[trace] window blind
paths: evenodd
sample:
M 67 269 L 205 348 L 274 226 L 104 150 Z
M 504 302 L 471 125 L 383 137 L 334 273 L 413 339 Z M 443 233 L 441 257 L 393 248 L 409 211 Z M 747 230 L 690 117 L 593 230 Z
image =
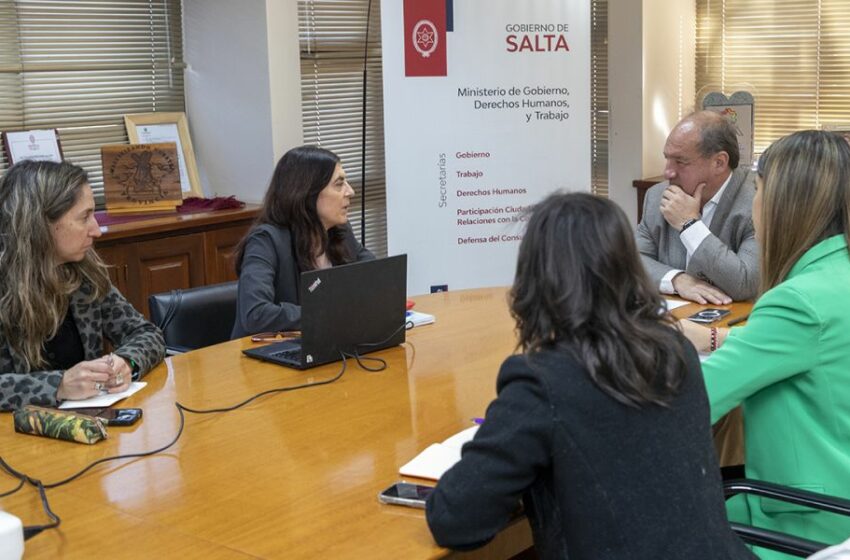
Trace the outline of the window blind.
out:
M 366 52 L 366 23 L 370 0 L 299 0 L 299 33 L 301 56 L 302 107 L 304 143 L 319 145 L 334 152 L 340 157 L 349 179 L 357 192 L 352 202 L 349 217 L 356 236 L 360 237 L 363 179 L 361 162 L 363 101 L 363 69 L 364 51 L 367 55 L 366 129 L 365 244 L 377 256 L 387 256 L 385 164 L 384 155 L 382 67 L 381 49 L 380 0 L 372 0 L 368 48 Z
M 772 142 L 782 136 L 800 129 L 820 128 L 825 125 L 850 125 L 850 36 L 846 33 L 850 20 L 847 0 L 697 0 L 696 53 L 696 89 L 699 97 L 711 91 L 721 91 L 729 95 L 738 90 L 749 90 L 755 98 L 755 151 L 760 154 Z
M 98 202 L 102 202 L 102 178 L 100 147 L 105 144 L 128 143 L 123 114 L 184 110 L 181 4 L 179 0 L 82 0 L 76 1 L 0 0 L 0 130 L 7 131 L 49 128 L 57 128 L 65 159 L 86 168 Z M 0 169 L 5 170 L 8 165 L 4 154 L 0 159 Z
M 591 189 L 594 194 L 608 198 L 608 141 L 609 137 L 608 80 L 608 0 L 592 0 L 591 7 L 591 155 Z
M 362 76 L 366 22 L 369 0 L 299 0 L 299 37 L 300 41 L 303 125 L 305 143 L 320 145 L 338 154 L 351 181 L 358 192 L 349 219 L 358 237 L 360 229 L 360 190 L 362 186 L 361 152 L 362 140 Z M 368 68 L 366 146 L 366 246 L 377 255 L 385 256 L 387 251 L 385 167 L 383 125 L 383 102 L 381 52 L 380 0 L 372 0 L 367 62 Z M 608 178 L 607 0 L 592 0 L 592 137 L 588 140 L 592 145 L 592 188 L 594 193 L 607 196 Z

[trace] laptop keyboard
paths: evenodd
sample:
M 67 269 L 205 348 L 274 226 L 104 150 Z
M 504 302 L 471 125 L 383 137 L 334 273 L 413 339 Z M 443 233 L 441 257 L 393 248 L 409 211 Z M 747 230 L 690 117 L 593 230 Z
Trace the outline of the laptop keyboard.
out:
M 286 349 L 270 353 L 269 356 L 291 361 L 294 362 L 300 362 L 300 356 L 301 352 L 300 349 Z

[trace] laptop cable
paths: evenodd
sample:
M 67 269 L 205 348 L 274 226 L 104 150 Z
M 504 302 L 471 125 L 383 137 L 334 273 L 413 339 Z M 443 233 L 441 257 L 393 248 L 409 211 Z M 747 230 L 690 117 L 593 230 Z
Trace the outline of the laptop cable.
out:
M 367 349 L 371 347 L 381 346 L 394 337 L 402 330 L 410 330 L 415 327 L 413 321 L 407 321 L 385 338 L 379 342 L 371 343 L 366 343 L 356 344 L 353 353 L 344 355 L 355 359 L 359 367 L 370 372 L 379 372 L 387 369 L 387 362 L 382 358 L 364 356 L 360 354 L 360 348 Z M 381 364 L 376 367 L 369 367 L 364 362 L 366 359 Z
M 0 494 L 0 498 L 12 495 L 28 484 L 38 488 L 44 512 L 52 522 L 48 524 L 27 526 L 23 527 L 25 541 L 45 530 L 58 527 L 62 520 L 51 510 L 45 490 L 62 486 L 75 480 L 99 464 L 121 459 L 141 458 L 151 456 L 162 452 L 170 448 L 181 438 L 185 425 L 185 412 L 196 414 L 206 414 L 226 412 L 238 409 L 265 395 L 287 392 L 330 384 L 340 379 L 347 369 L 347 354 L 340 352 L 342 366 L 337 374 L 330 378 L 320 381 L 300 384 L 262 391 L 243 401 L 232 406 L 213 409 L 195 409 L 185 406 L 178 402 L 174 403 L 178 411 L 180 420 L 178 431 L 172 440 L 164 446 L 144 452 L 117 455 L 102 458 L 93 462 L 74 474 L 57 482 L 47 484 L 15 469 L 11 466 L 0 455 L 0 468 L 13 477 L 19 480 L 19 484 L 13 489 Z

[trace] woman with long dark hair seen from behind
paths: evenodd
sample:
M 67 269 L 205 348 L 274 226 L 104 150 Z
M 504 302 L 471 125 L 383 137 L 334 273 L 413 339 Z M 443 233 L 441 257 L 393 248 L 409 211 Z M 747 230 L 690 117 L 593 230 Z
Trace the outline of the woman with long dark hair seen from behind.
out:
M 104 391 L 114 393 L 126 390 L 133 379 L 142 376 L 163 359 L 166 348 L 160 331 L 138 313 L 110 283 L 106 267 L 93 250 L 94 240 L 102 234 L 94 217 L 95 203 L 85 170 L 69 163 L 23 161 L 8 168 L 0 181 L 0 410 L 12 410 L 27 404 L 55 406 L 64 400 L 90 398 Z M 109 340 L 114 350 L 104 355 L 104 339 Z
M 270 332 L 299 329 L 301 316 L 298 291 L 301 272 L 375 258 L 356 240 L 348 222 L 347 213 L 354 191 L 348 182 L 338 157 L 330 151 L 314 146 L 301 146 L 290 150 L 280 159 L 275 169 L 256 223 L 239 245 L 236 255 L 236 266 L 239 277 L 236 319 L 232 334 L 234 338 L 262 332 Z
M 714 420 L 742 404 L 745 435 L 746 477 L 850 499 L 850 411 L 850 253 L 850 146 L 843 136 L 825 131 L 799 131 L 776 141 L 760 156 L 752 214 L 761 254 L 761 293 L 745 326 L 728 329 L 711 329 L 684 322 L 685 332 L 698 348 L 708 352 L 713 346 L 720 346 L 702 366 Z M 843 516 L 751 496 L 730 499 L 730 519 L 833 545 L 850 536 L 850 520 Z M 758 550 L 760 558 L 789 558 L 781 553 Z
M 522 502 L 531 526 L 539 558 L 581 560 L 687 558 L 693 560 L 753 558 L 726 521 L 718 464 L 711 439 L 708 404 L 696 352 L 673 326 L 671 318 L 658 312 L 664 304 L 641 265 L 630 226 L 623 212 L 610 201 L 587 194 L 553 194 L 534 208 L 521 244 L 510 302 L 523 354 L 507 357 L 498 376 L 496 397 L 474 439 L 464 446 L 461 461 L 443 475 L 427 502 L 427 521 L 438 545 L 466 550 L 485 544 L 507 524 Z

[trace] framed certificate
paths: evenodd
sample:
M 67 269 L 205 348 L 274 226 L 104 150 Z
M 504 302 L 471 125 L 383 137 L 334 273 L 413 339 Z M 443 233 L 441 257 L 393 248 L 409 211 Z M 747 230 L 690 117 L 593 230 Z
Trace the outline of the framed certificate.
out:
M 203 197 L 193 149 L 185 113 L 181 112 L 159 112 L 155 113 L 125 115 L 124 119 L 129 139 L 131 144 L 156 144 L 172 142 L 176 143 L 179 162 L 179 174 L 183 197 L 192 196 Z
M 5 152 L 10 165 L 26 160 L 48 161 L 61 162 L 63 158 L 58 135 L 56 129 L 44 129 L 42 130 L 34 130 L 10 132 L 2 132 L 2 139 Z

